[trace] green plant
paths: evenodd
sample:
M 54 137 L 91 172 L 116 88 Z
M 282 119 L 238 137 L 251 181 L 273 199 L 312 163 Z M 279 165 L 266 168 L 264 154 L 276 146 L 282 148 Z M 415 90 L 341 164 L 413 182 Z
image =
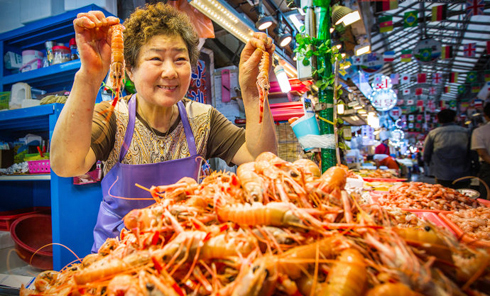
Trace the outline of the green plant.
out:
M 333 65 L 338 61 L 343 59 L 337 47 L 331 47 L 331 40 L 324 40 L 313 37 L 306 34 L 297 34 L 296 37 L 297 46 L 294 51 L 298 54 L 298 59 L 300 59 L 303 65 L 307 66 L 311 65 L 311 61 L 312 57 L 321 58 L 327 58 L 330 54 L 331 61 Z M 326 69 L 324 65 L 320 64 L 316 69 L 312 69 L 312 73 L 316 78 L 315 84 L 319 89 L 324 90 L 328 88 L 333 88 L 335 80 L 335 73 Z M 340 89 L 341 85 L 338 86 L 339 96 L 342 92 Z

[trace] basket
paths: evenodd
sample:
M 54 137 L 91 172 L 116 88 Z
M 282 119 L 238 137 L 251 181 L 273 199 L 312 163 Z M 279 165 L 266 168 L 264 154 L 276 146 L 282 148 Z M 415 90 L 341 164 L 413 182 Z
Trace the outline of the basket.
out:
M 24 208 L 15 210 L 5 211 L 0 212 L 0 231 L 10 231 L 11 225 L 15 220 L 23 216 L 32 214 L 45 213 L 50 213 L 50 207 L 27 207 L 29 208 Z
M 45 174 L 50 173 L 50 162 L 48 158 L 47 160 L 43 160 L 29 161 L 28 162 L 29 173 L 34 174 Z

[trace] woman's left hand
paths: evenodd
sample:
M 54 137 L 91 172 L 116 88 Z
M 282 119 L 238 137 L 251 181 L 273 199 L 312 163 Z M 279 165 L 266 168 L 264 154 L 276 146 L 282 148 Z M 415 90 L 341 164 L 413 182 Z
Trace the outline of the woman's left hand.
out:
M 270 61 L 269 65 L 272 65 L 272 58 L 275 50 L 275 46 L 271 38 L 264 33 L 259 32 L 255 32 L 252 38 L 247 43 L 241 54 L 239 68 L 239 82 L 242 94 L 248 94 L 255 97 L 259 96 L 256 83 L 259 72 L 259 64 L 264 50 L 268 52 L 270 56 Z M 270 72 L 270 66 L 268 70 Z

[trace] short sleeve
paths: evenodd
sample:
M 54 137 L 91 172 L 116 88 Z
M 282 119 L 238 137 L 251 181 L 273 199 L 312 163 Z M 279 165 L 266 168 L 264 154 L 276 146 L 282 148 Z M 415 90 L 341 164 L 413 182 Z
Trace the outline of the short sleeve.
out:
M 107 123 L 107 111 L 111 104 L 107 101 L 103 101 L 95 106 L 93 119 L 92 126 L 91 147 L 94 152 L 96 156 L 97 160 L 106 161 L 114 145 L 115 140 L 116 128 L 116 124 L 115 113 L 113 113 L 111 117 Z
M 234 165 L 231 161 L 239 149 L 245 142 L 245 130 L 235 125 L 222 114 L 213 107 L 211 113 L 210 126 L 211 130 L 208 142 L 206 159 L 217 157 L 221 158 L 229 165 Z

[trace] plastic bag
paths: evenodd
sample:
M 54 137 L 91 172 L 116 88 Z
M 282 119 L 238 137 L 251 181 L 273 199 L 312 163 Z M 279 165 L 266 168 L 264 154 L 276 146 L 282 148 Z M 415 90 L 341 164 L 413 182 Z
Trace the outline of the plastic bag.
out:
M 190 5 L 187 0 L 177 0 L 175 1 L 168 1 L 167 4 L 173 6 L 178 10 L 185 13 L 190 19 L 200 39 L 201 38 L 215 38 L 213 23 L 210 19 L 195 8 Z

